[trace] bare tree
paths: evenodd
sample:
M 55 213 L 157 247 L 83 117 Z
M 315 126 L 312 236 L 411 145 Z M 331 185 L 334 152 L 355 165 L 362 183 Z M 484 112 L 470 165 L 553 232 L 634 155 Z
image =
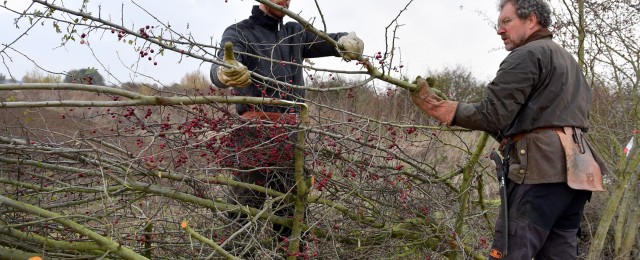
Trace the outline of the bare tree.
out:
M 0 173 L 0 255 L 42 256 L 56 258 L 81 258 L 118 257 L 130 259 L 159 258 L 316 258 L 325 259 L 377 258 L 484 259 L 491 240 L 498 203 L 494 170 L 486 155 L 498 145 L 484 133 L 441 127 L 412 107 L 406 92 L 415 88 L 402 73 L 394 42 L 398 18 L 385 28 L 388 50 L 359 60 L 360 70 L 344 71 L 314 67 L 311 60 L 305 64 L 309 85 L 287 85 L 311 92 L 301 104 L 268 98 L 246 98 L 215 88 L 196 73 L 185 76 L 182 83 L 173 87 L 133 82 L 121 83 L 119 87 L 106 87 L 93 84 L 1 84 Z M 88 40 L 99 35 L 111 35 L 135 47 L 142 63 L 153 53 L 179 53 L 183 57 L 224 65 L 220 60 L 209 58 L 218 44 L 203 44 L 163 23 L 150 27 L 126 26 L 94 10 L 89 1 L 79 10 L 67 8 L 60 4 L 34 0 L 26 10 L 8 10 L 17 16 L 62 31 L 63 41 Z M 255 168 L 270 168 L 264 163 L 283 151 L 293 152 L 296 159 L 296 187 L 285 194 L 262 186 L 234 181 L 232 175 L 244 170 L 235 158 Z M 634 86 L 628 66 L 606 73 L 598 69 L 619 59 L 616 48 L 604 48 L 587 26 L 584 65 L 589 68 L 593 86 L 607 86 L 614 81 Z M 266 103 L 301 107 L 301 119 L 295 122 L 246 121 L 230 112 L 238 103 Z M 459 100 L 477 99 L 479 83 L 468 73 L 454 69 L 431 74 L 436 92 L 449 94 Z M 632 180 L 638 159 L 627 160 L 602 136 L 593 141 L 612 164 L 625 166 L 618 169 Z M 253 208 L 228 201 L 230 187 L 245 187 L 268 198 L 264 204 Z M 235 145 L 233 135 L 251 127 L 263 130 L 267 140 L 245 148 Z M 282 10 L 337 48 L 341 47 L 292 11 Z M 275 224 L 293 227 L 292 237 L 280 238 L 268 227 Z M 296 205 L 294 219 L 279 217 L 275 212 L 285 205 Z M 632 128 L 621 120 L 614 126 L 593 127 L 596 133 Z M 636 247 L 627 244 L 635 235 L 623 237 L 619 252 Z M 298 137 L 295 145 L 284 138 L 287 131 L 294 131 Z M 244 222 L 231 218 L 229 213 L 247 216 Z M 346 75 L 363 75 L 365 80 L 351 80 Z M 635 214 L 624 221 L 632 228 Z M 622 202 L 632 205 L 632 192 Z M 603 99 L 617 92 L 602 91 Z M 566 40 L 574 32 L 566 26 Z M 631 136 L 617 136 L 615 144 Z M 299 66 L 287 61 L 277 61 L 288 66 Z

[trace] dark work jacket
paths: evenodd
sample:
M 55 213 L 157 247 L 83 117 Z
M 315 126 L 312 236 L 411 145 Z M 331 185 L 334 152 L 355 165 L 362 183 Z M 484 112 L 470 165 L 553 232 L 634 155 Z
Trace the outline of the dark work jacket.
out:
M 591 90 L 578 64 L 571 54 L 558 44 L 552 41 L 551 36 L 532 41 L 511 51 L 501 64 L 496 76 L 488 86 L 486 98 L 478 103 L 470 104 L 460 103 L 457 108 L 453 124 L 466 128 L 486 131 L 498 140 L 518 134 L 529 133 L 516 143 L 510 154 L 511 162 L 509 177 L 513 182 L 529 184 L 566 182 L 566 164 L 564 152 L 557 134 L 553 131 L 531 131 L 542 128 L 572 126 L 587 130 L 589 126 L 589 114 L 591 102 Z M 593 152 L 604 174 L 608 171 L 598 156 Z
M 277 19 L 265 14 L 257 5 L 252 8 L 252 14 L 249 18 L 228 27 L 224 32 L 220 41 L 221 47 L 217 54 L 218 60 L 223 60 L 224 52 L 224 44 L 229 41 L 233 43 L 236 60 L 248 67 L 249 70 L 263 76 L 294 85 L 304 86 L 303 67 L 281 63 L 280 61 L 302 64 L 304 58 L 311 58 L 331 56 L 341 57 L 339 53 L 335 48 L 313 33 L 304 29 L 302 25 L 296 22 L 283 23 L 282 19 Z M 240 96 L 265 97 L 296 101 L 304 97 L 305 91 L 301 89 L 290 88 L 283 85 L 252 78 L 253 84 L 247 87 L 235 89 Z M 236 108 L 239 115 L 250 110 L 272 112 L 286 112 L 290 108 L 285 107 L 249 105 L 239 104 Z M 210 73 L 210 77 L 214 85 L 221 88 L 229 87 L 220 82 L 217 75 L 219 65 L 213 64 Z M 347 33 L 333 33 L 328 35 L 336 41 Z M 239 52 L 247 53 L 248 55 L 240 54 Z

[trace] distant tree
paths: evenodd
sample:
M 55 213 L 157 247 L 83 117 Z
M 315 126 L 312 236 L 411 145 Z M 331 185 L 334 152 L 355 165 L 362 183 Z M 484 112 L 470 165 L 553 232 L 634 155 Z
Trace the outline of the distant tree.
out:
M 62 80 L 60 75 L 44 74 L 40 71 L 37 69 L 35 67 L 32 71 L 28 72 L 23 76 L 22 81 L 25 83 L 60 83 Z
M 121 85 L 121 89 L 132 91 L 140 94 L 147 95 L 154 95 L 158 94 L 158 89 L 159 87 L 155 85 L 151 85 L 140 83 L 130 82 L 126 82 Z
M 486 84 L 479 81 L 474 77 L 468 69 L 458 66 L 459 67 L 451 68 L 447 67 L 439 71 L 429 73 L 429 77 L 433 79 L 431 82 L 433 83 L 431 87 L 438 89 L 450 98 L 450 99 L 465 102 L 479 102 L 484 96 L 484 88 Z
M 0 74 L 0 84 L 5 83 L 16 83 L 16 82 L 15 78 L 11 77 L 11 75 L 8 79 L 7 76 L 1 73 Z
M 64 80 L 65 83 L 79 83 L 86 84 L 99 85 L 104 86 L 105 84 L 103 76 L 94 68 L 82 68 L 84 69 L 73 70 L 68 73 Z
M 184 75 L 180 82 L 181 87 L 185 89 L 193 89 L 202 90 L 207 89 L 212 85 L 209 81 L 208 76 L 196 70 L 196 71 L 191 72 Z

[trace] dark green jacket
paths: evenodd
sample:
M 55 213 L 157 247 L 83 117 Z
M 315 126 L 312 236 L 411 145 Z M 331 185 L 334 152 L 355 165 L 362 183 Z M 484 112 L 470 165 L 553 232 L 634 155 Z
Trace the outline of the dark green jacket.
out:
M 498 140 L 518 134 L 527 133 L 524 138 L 518 141 L 512 150 L 509 177 L 513 182 L 530 184 L 562 182 L 566 182 L 566 164 L 562 147 L 558 137 L 554 131 L 531 132 L 535 129 L 570 126 L 581 128 L 586 131 L 589 126 L 589 114 L 591 102 L 591 90 L 578 64 L 571 54 L 558 44 L 552 41 L 551 36 L 532 41 L 511 51 L 501 64 L 496 76 L 488 86 L 486 98 L 478 103 L 471 104 L 459 103 L 453 124 L 466 128 L 486 131 Z M 594 154 L 600 164 L 604 174 L 606 170 L 598 157 Z

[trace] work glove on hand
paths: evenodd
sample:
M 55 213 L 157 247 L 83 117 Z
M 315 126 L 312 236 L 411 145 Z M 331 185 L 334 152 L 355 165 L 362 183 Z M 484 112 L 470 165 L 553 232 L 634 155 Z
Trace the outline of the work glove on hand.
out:
M 448 126 L 452 123 L 458 106 L 458 102 L 454 101 L 445 100 L 435 94 L 429 86 L 428 82 L 424 79 L 418 77 L 416 82 L 418 87 L 417 89 L 411 92 L 410 96 L 414 104 L 427 113 L 427 114 Z
M 357 37 L 355 32 L 351 32 L 346 35 L 339 38 L 338 42 L 343 48 L 341 53 L 343 57 L 343 59 L 347 61 L 356 60 L 362 55 L 364 48 L 364 43 L 361 39 Z
M 251 84 L 250 73 L 247 67 L 235 60 L 233 49 L 233 44 L 230 42 L 226 42 L 224 48 L 224 60 L 225 64 L 233 66 L 231 67 L 219 66 L 218 68 L 217 75 L 220 82 L 228 86 L 235 87 L 245 87 Z

